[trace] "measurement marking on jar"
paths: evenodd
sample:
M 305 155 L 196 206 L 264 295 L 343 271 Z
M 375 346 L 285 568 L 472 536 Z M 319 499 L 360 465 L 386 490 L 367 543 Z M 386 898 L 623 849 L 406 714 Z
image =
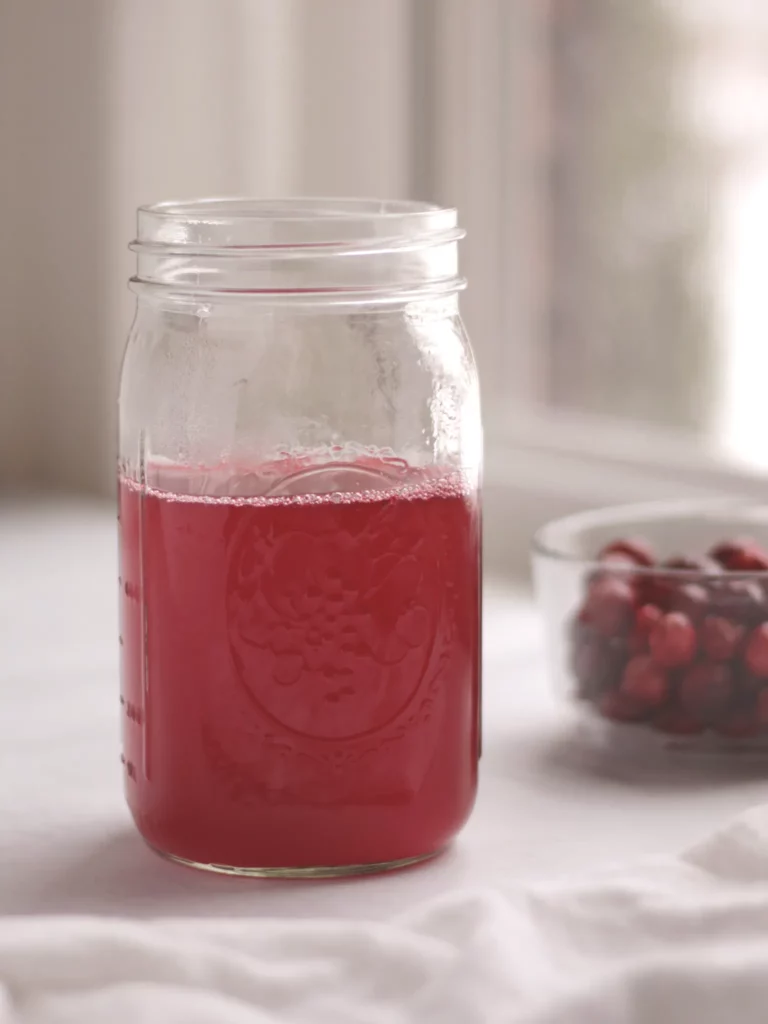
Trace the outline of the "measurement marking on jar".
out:
M 138 513 L 140 594 L 141 624 L 142 689 L 143 713 L 137 724 L 145 726 L 148 718 L 149 691 L 150 679 L 148 647 L 148 625 L 147 604 L 145 594 L 145 566 L 146 548 L 145 525 L 145 503 L 147 483 L 146 466 L 146 434 L 143 429 L 140 433 L 139 456 L 139 481 L 141 486 Z M 142 739 L 143 774 L 148 781 L 151 777 L 150 754 L 147 733 L 145 727 Z
M 124 767 L 129 777 L 135 780 L 136 774 L 134 763 L 125 757 L 124 753 L 120 753 L 120 762 Z

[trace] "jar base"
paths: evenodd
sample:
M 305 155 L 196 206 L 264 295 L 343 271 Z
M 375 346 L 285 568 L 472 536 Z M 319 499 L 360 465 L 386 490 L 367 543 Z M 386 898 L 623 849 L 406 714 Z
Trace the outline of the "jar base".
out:
M 358 876 L 388 872 L 411 867 L 429 860 L 439 855 L 444 849 L 439 849 L 428 853 L 392 861 L 359 864 L 303 867 L 247 867 L 197 862 L 159 849 L 148 843 L 149 848 L 165 859 L 177 864 L 200 871 L 237 877 L 273 879 L 319 879 Z

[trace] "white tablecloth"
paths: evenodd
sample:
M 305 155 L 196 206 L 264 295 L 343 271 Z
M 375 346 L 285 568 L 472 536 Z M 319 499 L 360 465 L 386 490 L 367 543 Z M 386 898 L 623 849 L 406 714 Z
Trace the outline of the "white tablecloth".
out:
M 388 918 L 427 898 L 479 886 L 504 888 L 517 881 L 557 878 L 684 847 L 743 809 L 768 797 L 768 787 L 760 779 L 627 783 L 575 768 L 563 755 L 569 715 L 549 694 L 543 665 L 540 623 L 529 599 L 491 581 L 486 588 L 484 677 L 485 737 L 479 801 L 471 821 L 452 850 L 426 866 L 393 875 L 347 881 L 290 883 L 238 880 L 200 874 L 170 865 L 147 850 L 135 833 L 123 803 L 119 757 L 115 519 L 111 507 L 61 502 L 0 506 L 0 914 L 87 913 L 130 916 L 229 916 Z

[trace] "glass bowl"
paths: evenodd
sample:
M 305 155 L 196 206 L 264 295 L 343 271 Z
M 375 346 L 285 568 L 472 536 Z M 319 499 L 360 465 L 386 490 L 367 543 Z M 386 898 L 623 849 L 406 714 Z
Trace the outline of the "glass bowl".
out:
M 768 508 L 736 500 L 632 505 L 590 511 L 547 523 L 535 536 L 532 548 L 536 592 L 545 620 L 548 655 L 557 690 L 576 706 L 586 738 L 622 757 L 636 755 L 651 758 L 660 750 L 768 755 Z

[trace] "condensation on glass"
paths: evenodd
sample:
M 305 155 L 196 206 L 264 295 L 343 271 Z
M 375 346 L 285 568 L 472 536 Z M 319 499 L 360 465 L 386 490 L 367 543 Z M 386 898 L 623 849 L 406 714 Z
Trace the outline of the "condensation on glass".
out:
M 135 288 L 139 300 L 121 371 L 119 456 L 123 757 L 127 800 L 146 842 L 168 856 L 195 866 L 247 874 L 332 874 L 377 870 L 418 861 L 441 850 L 465 822 L 474 801 L 479 751 L 480 526 L 478 495 L 482 444 L 477 375 L 459 313 L 457 213 L 420 203 L 314 199 L 279 202 L 212 200 L 157 205 L 139 210 Z

